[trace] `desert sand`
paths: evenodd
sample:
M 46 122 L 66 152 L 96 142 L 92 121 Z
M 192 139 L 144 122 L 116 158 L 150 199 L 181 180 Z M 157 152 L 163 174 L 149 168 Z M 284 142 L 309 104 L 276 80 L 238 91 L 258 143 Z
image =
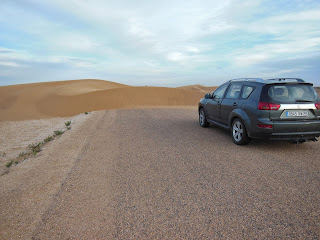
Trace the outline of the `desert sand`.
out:
M 199 85 L 188 86 L 177 88 L 153 87 L 135 87 L 102 80 L 90 79 L 85 79 L 81 80 L 63 81 L 41 83 L 25 84 L 0 87 L 0 121 L 40 119 L 45 118 L 74 116 L 81 113 L 108 109 L 131 108 L 137 108 L 155 106 L 196 106 L 206 92 L 213 91 L 216 87 L 206 87 Z

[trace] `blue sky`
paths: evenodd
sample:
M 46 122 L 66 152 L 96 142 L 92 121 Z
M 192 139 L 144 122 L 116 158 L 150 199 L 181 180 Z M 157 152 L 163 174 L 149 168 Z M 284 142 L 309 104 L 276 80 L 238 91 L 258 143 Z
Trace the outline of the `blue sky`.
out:
M 185 1 L 121 0 L 110 1 L 104 0 L 0 0 L 0 85 L 66 80 L 84 78 L 98 78 L 132 85 L 165 86 L 172 87 L 195 84 L 214 86 L 233 78 L 248 77 L 272 78 L 277 77 L 300 77 L 320 87 L 320 1 L 296 0 L 285 1 L 233 0 L 218 1 L 208 0 Z

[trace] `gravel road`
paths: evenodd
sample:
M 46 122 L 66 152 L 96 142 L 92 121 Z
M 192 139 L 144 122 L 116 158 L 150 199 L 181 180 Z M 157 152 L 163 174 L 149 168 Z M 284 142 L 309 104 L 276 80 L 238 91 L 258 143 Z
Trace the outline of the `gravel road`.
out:
M 41 182 L 41 176 L 37 176 L 23 187 L 17 183 L 9 183 L 11 175 L 18 174 L 18 170 L 1 177 L 1 186 L 1 209 L 0 228 L 5 225 L 1 239 L 16 239 L 20 237 L 36 239 L 320 239 L 320 171 L 319 142 L 310 142 L 298 145 L 288 143 L 254 140 L 248 146 L 238 146 L 233 144 L 229 133 L 216 127 L 204 129 L 198 125 L 197 113 L 195 109 L 137 109 L 104 111 L 92 114 L 91 120 L 86 122 L 73 133 L 48 148 L 49 155 L 43 154 L 42 159 L 59 159 L 60 163 L 49 167 L 45 164 L 37 165 L 37 171 L 44 171 L 51 176 L 62 175 L 45 182 L 38 192 L 28 195 L 29 201 L 23 205 L 20 198 L 11 206 L 9 200 L 34 188 L 34 181 Z M 23 219 L 25 215 L 35 214 L 35 219 L 30 227 L 14 226 L 14 219 L 10 219 L 10 225 L 4 223 L 12 211 L 16 212 L 13 217 Z M 28 208 L 33 197 L 38 197 L 39 205 Z M 63 174 L 58 170 L 64 166 Z M 27 173 L 31 174 L 33 170 L 29 169 Z M 43 194 L 40 199 L 37 194 Z

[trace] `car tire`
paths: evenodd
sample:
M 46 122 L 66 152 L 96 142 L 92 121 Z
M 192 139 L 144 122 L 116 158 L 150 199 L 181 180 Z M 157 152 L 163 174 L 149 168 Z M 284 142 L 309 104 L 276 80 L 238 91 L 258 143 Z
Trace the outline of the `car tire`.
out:
M 231 128 L 231 132 L 232 138 L 234 143 L 238 145 L 245 145 L 249 143 L 251 139 L 248 137 L 247 132 L 245 126 L 243 122 L 240 118 L 237 118 L 233 120 Z
M 208 127 L 210 124 L 207 120 L 205 112 L 203 108 L 202 107 L 199 111 L 199 123 L 201 127 Z

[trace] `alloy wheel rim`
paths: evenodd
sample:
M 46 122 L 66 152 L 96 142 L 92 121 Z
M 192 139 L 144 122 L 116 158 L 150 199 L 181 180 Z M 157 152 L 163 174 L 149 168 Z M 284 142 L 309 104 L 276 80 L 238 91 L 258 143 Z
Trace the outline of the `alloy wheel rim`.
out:
M 243 134 L 243 129 L 242 124 L 238 121 L 236 121 L 233 125 L 233 135 L 234 139 L 238 142 L 241 141 Z
M 200 111 L 200 117 L 199 115 L 200 119 L 200 124 L 203 125 L 204 123 L 204 116 L 203 111 Z

